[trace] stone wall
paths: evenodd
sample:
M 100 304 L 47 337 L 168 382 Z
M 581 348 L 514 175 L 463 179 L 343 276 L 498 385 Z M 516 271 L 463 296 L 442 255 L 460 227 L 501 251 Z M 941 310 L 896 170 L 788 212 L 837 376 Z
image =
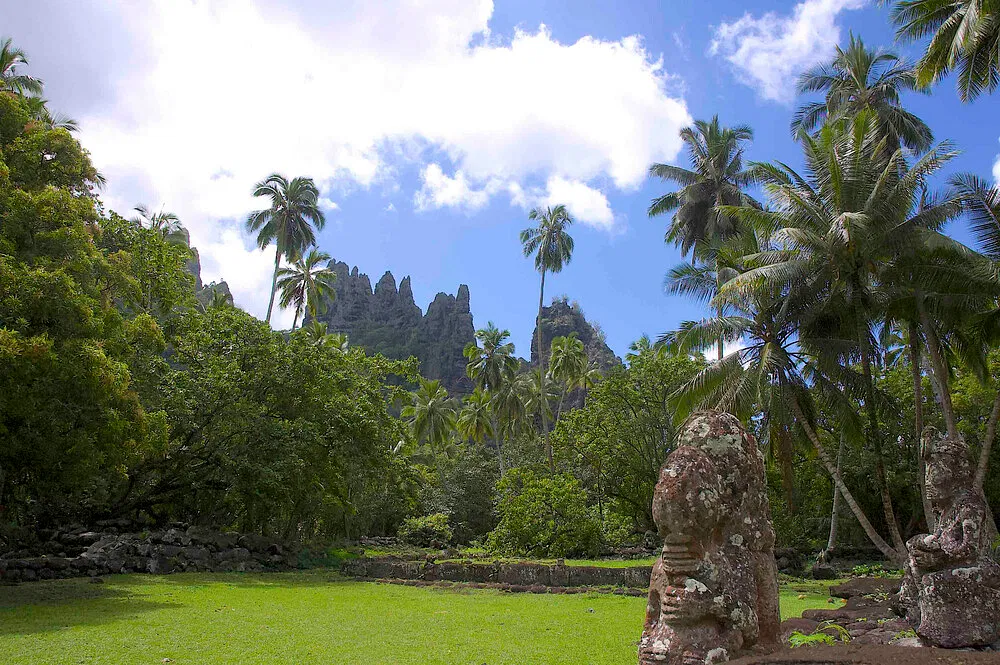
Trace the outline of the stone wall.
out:
M 44 544 L 43 550 L 51 553 L 33 556 L 27 551 L 9 553 L 0 559 L 0 582 L 9 583 L 69 577 L 125 573 L 219 572 L 228 571 L 252 572 L 289 569 L 295 560 L 279 543 L 253 534 L 221 533 L 197 527 L 190 527 L 140 533 L 101 533 L 84 531 L 58 534 Z
M 496 562 L 485 563 L 459 562 L 408 561 L 391 558 L 363 558 L 347 561 L 341 567 L 341 572 L 346 575 L 367 579 L 442 581 L 489 584 L 494 584 L 518 590 L 527 590 L 533 587 L 620 587 L 646 590 L 649 585 L 651 566 L 617 568 Z

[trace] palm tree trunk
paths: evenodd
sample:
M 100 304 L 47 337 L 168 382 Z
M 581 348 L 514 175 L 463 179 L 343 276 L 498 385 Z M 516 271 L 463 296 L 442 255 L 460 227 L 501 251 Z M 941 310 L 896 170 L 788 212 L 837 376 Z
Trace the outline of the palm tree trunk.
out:
M 495 415 L 491 417 L 494 445 L 496 449 L 499 467 L 500 476 L 501 480 L 504 476 L 506 470 L 502 450 L 499 431 L 496 417 Z
M 949 438 L 960 440 L 960 435 L 958 431 L 950 390 L 947 367 L 942 354 L 938 339 L 922 299 L 917 297 L 917 307 L 924 332 L 931 361 L 931 366 L 933 381 L 938 393 Z
M 724 349 L 724 341 L 721 335 L 717 342 L 717 350 L 719 363 L 723 359 Z M 720 289 L 721 289 L 719 263 L 718 258 L 716 258 L 716 294 L 718 294 Z M 717 316 L 721 319 L 724 310 L 721 305 L 716 308 Z
M 834 491 L 830 530 L 828 540 L 826 551 L 830 552 L 836 547 L 838 532 L 839 508 L 841 493 L 838 485 L 834 483 Z M 842 458 L 845 438 L 843 433 L 841 433 L 838 450 L 836 470 L 839 476 L 842 466 Z
M 796 397 L 790 401 L 796 418 L 799 422 L 831 477 L 834 483 L 840 490 L 841 494 L 872 543 L 890 560 L 897 563 L 901 562 L 904 555 L 900 552 L 895 550 L 879 535 L 858 505 L 850 491 L 844 483 L 839 471 L 827 454 L 818 437 L 806 418 Z
M 918 483 L 925 522 L 929 531 L 933 531 L 935 524 L 934 514 L 926 490 L 926 462 L 923 447 L 923 405 L 921 359 L 919 340 L 919 331 L 916 322 L 909 322 L 909 344 L 910 360 L 914 394 L 914 417 L 916 441 L 918 457 Z
M 776 434 L 778 438 L 779 459 L 781 468 L 781 479 L 786 501 L 790 514 L 796 515 L 797 511 L 792 442 L 789 430 L 782 424 Z
M 985 438 L 983 442 L 979 460 L 975 477 L 975 487 L 982 490 L 988 468 L 992 445 L 996 435 L 997 425 L 1000 418 L 1000 391 L 999 390 L 994 401 L 990 417 L 988 423 Z
M 300 304 L 296 307 L 295 314 L 293 320 L 293 324 L 291 328 L 291 332 L 295 332 L 297 322 L 302 309 Z
M 543 444 L 547 455 L 550 473 L 555 473 L 553 453 L 549 442 L 546 412 L 545 377 L 545 358 L 543 348 L 542 321 L 544 296 L 544 290 L 546 270 L 543 268 L 541 272 L 541 280 L 538 313 L 536 326 L 537 330 L 537 346 L 539 357 L 540 386 L 539 405 L 541 415 Z
M 273 306 L 276 290 L 277 280 L 281 256 L 280 245 L 276 245 L 274 268 L 270 293 L 269 305 L 267 311 L 266 318 L 266 322 L 270 324 Z
M 905 544 L 902 538 L 896 521 L 885 468 L 881 437 L 879 429 L 870 351 L 866 337 L 862 347 L 862 366 L 865 385 L 865 392 L 866 409 L 868 416 L 868 437 L 875 454 L 875 471 L 883 508 L 884 515 L 891 538 L 896 549 L 901 552 L 905 550 Z

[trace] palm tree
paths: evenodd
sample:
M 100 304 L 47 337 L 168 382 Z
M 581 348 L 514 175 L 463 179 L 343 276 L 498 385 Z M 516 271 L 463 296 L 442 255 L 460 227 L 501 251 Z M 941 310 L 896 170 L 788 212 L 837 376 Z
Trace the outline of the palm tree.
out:
M 895 0 L 890 19 L 897 25 L 897 38 L 913 41 L 931 36 L 926 52 L 917 64 L 916 81 L 920 87 L 927 87 L 937 82 L 954 69 L 958 70 L 958 92 L 964 102 L 974 101 L 983 91 L 994 92 L 1000 84 L 1000 3 L 992 0 Z
M 735 306 L 741 297 L 750 298 L 755 290 L 780 288 L 802 290 L 809 305 L 799 325 L 800 340 L 811 340 L 809 353 L 823 374 L 835 377 L 846 391 L 855 393 L 867 412 L 866 442 L 874 454 L 876 478 L 895 550 L 902 552 L 904 547 L 895 518 L 887 483 L 878 418 L 879 398 L 874 387 L 873 366 L 880 358 L 876 333 L 884 315 L 886 274 L 933 239 L 942 239 L 939 229 L 961 211 L 953 199 L 935 203 L 913 213 L 921 184 L 956 154 L 947 146 L 940 146 L 908 167 L 901 148 L 885 159 L 885 141 L 876 116 L 866 109 L 850 122 L 827 124 L 816 137 L 802 136 L 809 177 L 804 177 L 785 166 L 760 165 L 754 170 L 778 208 L 773 212 L 734 207 L 726 210 L 748 224 L 776 229 L 773 239 L 780 249 L 757 256 L 759 266 L 736 277 L 722 287 L 727 304 Z M 860 381 L 854 380 L 851 366 L 861 365 Z
M 536 348 L 541 376 L 545 375 L 545 356 L 543 346 L 542 315 L 543 311 L 545 278 L 547 273 L 559 273 L 570 262 L 574 248 L 574 241 L 567 231 L 574 222 L 564 204 L 553 207 L 531 209 L 528 220 L 538 222 L 536 226 L 521 230 L 520 239 L 525 257 L 534 256 L 535 267 L 541 275 L 538 311 L 536 320 L 537 340 Z M 540 409 L 542 424 L 542 433 L 550 464 L 550 470 L 554 471 L 554 463 L 551 449 L 548 442 L 547 408 Z M 540 402 L 545 402 L 545 395 L 540 391 L 539 396 Z M 539 390 L 544 388 L 544 380 L 539 380 Z
M 257 233 L 256 242 L 262 250 L 274 242 L 276 247 L 272 283 L 266 319 L 270 324 L 281 259 L 296 260 L 306 248 L 316 244 L 315 231 L 322 230 L 325 225 L 325 217 L 319 205 L 319 192 L 312 178 L 296 177 L 290 181 L 282 175 L 275 173 L 255 185 L 253 193 L 254 197 L 267 197 L 270 201 L 270 207 L 250 213 L 246 221 L 247 231 Z
M 48 129 L 65 129 L 71 132 L 75 132 L 80 129 L 76 120 L 61 113 L 52 114 L 48 107 L 48 102 L 46 99 L 36 96 L 24 98 L 29 113 L 34 120 L 42 124 Z
M 680 136 L 686 145 L 693 170 L 667 164 L 653 164 L 649 170 L 650 175 L 681 186 L 680 190 L 668 193 L 654 199 L 648 210 L 648 215 L 652 217 L 674 212 L 664 240 L 680 247 L 682 256 L 692 253 L 693 259 L 712 265 L 721 245 L 739 234 L 740 226 L 736 217 L 720 212 L 720 206 L 742 206 L 761 207 L 754 199 L 743 192 L 743 188 L 752 183 L 751 173 L 744 169 L 743 160 L 745 144 L 753 140 L 753 129 L 745 125 L 729 128 L 720 126 L 718 116 L 714 116 L 710 122 L 696 121 L 695 126 L 681 129 Z M 718 358 L 722 358 L 724 352 L 721 339 L 718 343 Z M 717 287 L 723 282 L 721 273 L 716 270 Z
M 820 439 L 810 414 L 815 413 L 807 378 L 818 386 L 828 388 L 827 381 L 806 350 L 815 341 L 799 337 L 800 318 L 809 305 L 796 294 L 788 292 L 781 284 L 762 285 L 745 296 L 737 296 L 728 284 L 717 297 L 729 300 L 727 314 L 708 319 L 683 322 L 678 330 L 661 336 L 657 345 L 684 353 L 711 348 L 720 337 L 727 341 L 743 340 L 745 347 L 731 352 L 718 362 L 707 366 L 671 396 L 679 420 L 698 408 L 709 407 L 732 413 L 745 421 L 758 412 L 764 414 L 763 431 L 770 435 L 772 446 L 780 459 L 786 493 L 792 493 L 790 460 L 784 437 L 793 424 L 797 424 L 806 434 L 835 485 L 873 543 L 892 561 L 904 556 L 881 537 L 857 503 Z M 822 392 L 830 397 L 844 427 L 853 421 L 853 406 L 837 399 L 841 391 L 828 389 Z M 762 253 L 771 248 L 762 246 Z
M 0 91 L 6 91 L 21 95 L 42 95 L 43 81 L 17 72 L 19 66 L 28 64 L 27 57 L 23 50 L 13 47 L 12 38 L 6 38 L 0 45 Z
M 472 393 L 463 400 L 463 407 L 458 416 L 457 425 L 460 433 L 468 439 L 481 444 L 486 440 L 493 437 L 495 433 L 494 417 L 492 411 L 492 398 L 490 394 L 477 386 Z M 500 460 L 502 469 L 504 463 Z
M 579 340 L 576 331 L 567 336 L 556 337 L 552 340 L 549 370 L 549 375 L 559 386 L 559 399 L 554 421 L 558 422 L 566 395 L 577 387 L 581 381 L 585 381 L 588 374 L 588 359 L 583 342 Z
M 793 135 L 813 131 L 825 121 L 834 121 L 852 117 L 864 110 L 870 110 L 877 117 L 881 132 L 887 137 L 886 149 L 890 155 L 901 144 L 913 152 L 924 152 L 930 148 L 933 138 L 931 130 L 921 119 L 901 107 L 900 93 L 916 89 L 916 75 L 911 65 L 903 61 L 894 53 L 866 48 L 862 40 L 852 34 L 846 51 L 838 47 L 832 63 L 818 66 L 802 74 L 798 82 L 798 94 L 825 93 L 825 101 L 808 103 L 798 110 L 791 125 Z
M 347 353 L 349 346 L 348 336 L 344 333 L 329 333 L 327 323 L 313 319 L 308 323 L 304 324 L 300 329 L 300 333 L 314 346 L 324 348 L 334 349 L 342 353 Z
M 511 335 L 509 330 L 499 330 L 491 320 L 486 328 L 475 330 L 475 341 L 468 343 L 463 352 L 468 362 L 466 368 L 467 373 L 477 386 L 488 392 L 496 393 L 512 378 L 517 369 L 518 362 L 514 357 L 514 345 L 507 341 Z
M 167 212 L 162 209 L 158 211 L 154 212 L 147 206 L 143 204 L 139 204 L 133 210 L 140 214 L 131 220 L 137 224 L 144 227 L 159 232 L 163 237 L 173 240 L 177 240 L 181 235 L 183 231 L 183 226 L 177 215 L 171 212 Z
M 411 394 L 411 402 L 402 409 L 402 416 L 409 421 L 414 439 L 418 442 L 425 443 L 429 448 L 438 474 L 439 482 L 444 483 L 444 477 L 440 465 L 439 452 L 447 443 L 456 429 L 456 409 L 453 400 L 449 398 L 446 390 L 441 385 L 440 380 L 429 380 L 421 378 L 419 389 Z
M 293 333 L 299 317 L 306 308 L 314 320 L 320 311 L 325 311 L 327 303 L 335 298 L 334 284 L 337 274 L 328 267 L 321 267 L 321 263 L 330 261 L 330 255 L 312 248 L 305 257 L 296 259 L 290 267 L 284 267 L 279 270 L 277 285 L 281 293 L 279 304 L 283 308 L 295 306 L 292 329 Z
M 984 255 L 996 264 L 1000 264 L 1000 186 L 995 186 L 971 174 L 961 174 L 952 178 L 951 183 L 960 198 L 969 217 L 972 230 Z M 1000 416 L 1000 390 L 998 392 L 993 405 L 976 472 L 975 479 L 977 487 L 982 489 Z M 996 310 L 995 305 L 992 312 L 995 326 Z
M 654 199 L 648 210 L 648 215 L 652 217 L 675 212 L 665 237 L 667 242 L 680 246 L 683 257 L 693 250 L 697 256 L 703 244 L 732 237 L 738 233 L 738 220 L 731 215 L 720 213 L 718 206 L 759 205 L 741 189 L 751 183 L 751 174 L 742 167 L 745 144 L 753 140 L 753 130 L 744 124 L 733 128 L 722 128 L 716 115 L 710 122 L 696 121 L 694 126 L 681 129 L 680 136 L 686 145 L 693 170 L 667 164 L 652 164 L 648 174 L 682 186 L 679 191 L 668 193 Z

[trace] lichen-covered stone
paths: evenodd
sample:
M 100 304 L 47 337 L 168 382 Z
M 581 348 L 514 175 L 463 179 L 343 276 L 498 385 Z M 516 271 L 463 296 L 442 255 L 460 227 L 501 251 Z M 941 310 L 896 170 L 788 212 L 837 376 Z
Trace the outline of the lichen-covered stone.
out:
M 918 636 L 927 643 L 940 647 L 955 648 L 988 646 L 1000 640 L 1000 567 L 991 557 L 991 544 L 988 540 L 986 525 L 988 513 L 983 492 L 975 487 L 973 473 L 965 443 L 940 434 L 929 426 L 924 433 L 924 448 L 929 454 L 926 469 L 925 486 L 935 516 L 936 526 L 934 533 L 915 536 L 906 544 L 909 554 L 899 598 L 908 618 L 914 623 Z
M 677 449 L 669 456 L 660 473 L 653 500 L 653 516 L 665 544 L 652 572 L 644 630 L 639 649 L 640 665 L 700 665 L 725 661 L 759 643 L 776 643 L 779 630 L 777 571 L 773 552 L 774 536 L 766 490 L 763 458 L 755 442 L 734 416 L 717 412 L 698 412 L 688 419 L 679 436 Z

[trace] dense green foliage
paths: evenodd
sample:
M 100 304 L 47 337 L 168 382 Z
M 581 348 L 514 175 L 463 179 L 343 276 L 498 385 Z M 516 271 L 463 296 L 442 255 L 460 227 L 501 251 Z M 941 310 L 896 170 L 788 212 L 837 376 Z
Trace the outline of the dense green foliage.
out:
M 413 380 L 413 366 L 318 341 L 304 331 L 286 338 L 242 311 L 220 302 L 201 310 L 194 297 L 194 279 L 187 268 L 191 250 L 176 239 L 178 228 L 166 215 L 144 215 L 149 224 L 103 212 L 92 190 L 99 179 L 85 152 L 67 130 L 31 122 L 24 98 L 0 93 L 0 322 L 0 437 L 0 519 L 5 526 L 39 526 L 120 516 L 155 521 L 184 520 L 268 533 L 292 539 L 393 531 L 413 505 L 395 496 L 413 472 L 391 452 L 403 429 L 389 409 L 401 391 L 388 381 L 390 374 Z

